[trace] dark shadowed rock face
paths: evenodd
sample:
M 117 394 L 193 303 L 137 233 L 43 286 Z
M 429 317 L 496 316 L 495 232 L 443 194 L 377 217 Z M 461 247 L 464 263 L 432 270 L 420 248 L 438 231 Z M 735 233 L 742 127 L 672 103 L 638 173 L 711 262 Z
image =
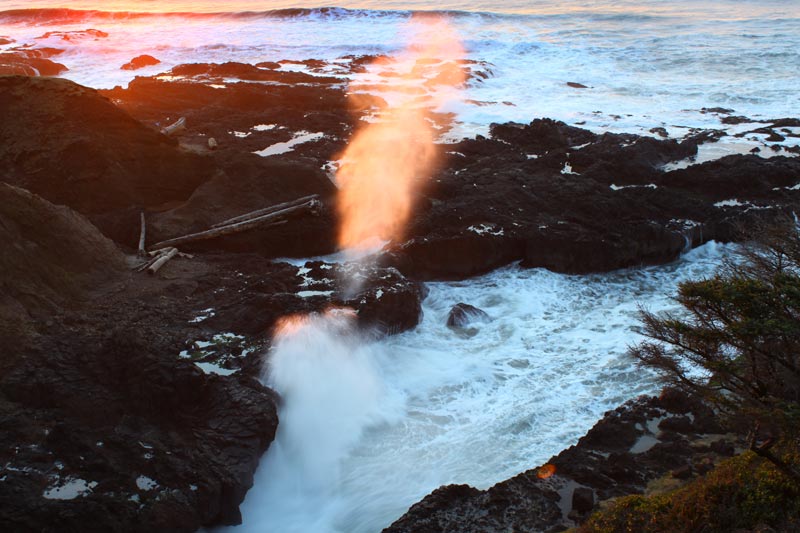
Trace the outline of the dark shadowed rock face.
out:
M 353 265 L 338 266 L 315 262 L 300 268 L 284 263 L 273 263 L 258 255 L 198 255 L 191 259 L 175 258 L 155 276 L 131 273 L 126 267 L 138 259 L 126 257 L 83 216 L 64 206 L 55 206 L 30 192 L 2 183 L 0 187 L 0 238 L 7 252 L 0 256 L 0 424 L 0 531 L 193 531 L 204 525 L 238 523 L 238 508 L 251 484 L 259 460 L 273 439 L 277 425 L 276 395 L 256 380 L 275 322 L 285 314 L 321 311 L 334 304 L 355 309 L 361 328 L 381 335 L 414 328 L 420 317 L 421 286 L 392 270 Z M 195 340 L 216 338 L 217 353 L 190 349 Z M 337 287 L 342 277 L 358 278 L 360 284 L 348 292 Z
M 206 374 L 189 361 L 178 361 L 153 352 L 133 331 L 109 331 L 87 344 L 72 342 L 70 348 L 49 352 L 46 358 L 27 352 L 23 361 L 0 379 L 0 395 L 4 481 L 0 486 L 0 522 L 6 531 L 74 530 L 89 531 L 192 531 L 204 524 L 239 522 L 238 506 L 250 486 L 259 458 L 273 438 L 277 423 L 275 399 L 267 389 L 245 377 L 236 379 Z
M 473 306 L 462 302 L 453 306 L 448 314 L 446 325 L 449 327 L 464 327 L 475 322 L 484 322 L 490 320 L 489 316 L 485 311 Z
M 189 329 L 192 309 L 188 306 L 207 266 L 173 281 L 128 273 L 124 255 L 83 216 L 10 185 L 0 183 L 0 240 L 6 249 L 0 258 L 0 443 L 0 530 L 10 531 L 192 531 L 205 524 L 238 522 L 238 506 L 251 483 L 258 460 L 274 437 L 277 419 L 274 394 L 243 373 L 232 377 L 206 374 L 191 361 L 176 356 Z
M 214 307 L 214 315 L 197 326 L 200 331 L 232 332 L 247 336 L 269 335 L 278 319 L 289 314 L 304 314 L 323 311 L 331 306 L 352 308 L 356 313 L 359 327 L 372 335 L 394 334 L 416 327 L 421 317 L 421 304 L 424 292 L 422 284 L 405 279 L 397 270 L 353 263 L 331 264 L 318 261 L 307 262 L 300 268 L 286 263 L 269 263 L 258 257 L 239 256 L 238 262 L 223 261 L 222 264 L 234 266 L 233 270 L 222 278 L 225 289 L 194 302 L 194 308 Z
M 0 100 L 4 102 L 0 124 L 0 180 L 26 188 L 55 203 L 67 205 L 85 214 L 102 213 L 130 206 L 151 206 L 188 198 L 194 189 L 213 173 L 213 167 L 205 157 L 183 151 L 170 139 L 136 121 L 95 91 L 63 79 L 11 77 L 0 77 Z
M 697 469 L 693 465 L 711 465 L 732 448 L 741 444 L 722 432 L 709 409 L 701 403 L 673 390 L 667 389 L 661 397 L 643 397 L 609 412 L 576 444 L 550 460 L 549 467 L 529 470 L 483 491 L 463 485 L 441 487 L 410 508 L 406 514 L 386 529 L 383 533 L 450 532 L 469 532 L 480 531 L 484 533 L 558 531 L 574 526 L 589 515 L 597 503 L 610 498 L 644 491 L 648 482 L 683 468 L 690 478 Z M 683 422 L 659 425 L 662 421 L 673 420 L 679 413 L 692 413 Z
M 40 197 L 23 189 L 0 183 L 0 241 L 3 247 L 0 259 L 0 344 L 9 348 L 32 333 L 30 329 L 36 318 L 48 317 L 57 309 L 73 300 L 83 298 L 90 287 L 120 277 L 125 267 L 123 255 L 111 241 L 103 236 L 86 218 L 66 207 L 53 205 Z

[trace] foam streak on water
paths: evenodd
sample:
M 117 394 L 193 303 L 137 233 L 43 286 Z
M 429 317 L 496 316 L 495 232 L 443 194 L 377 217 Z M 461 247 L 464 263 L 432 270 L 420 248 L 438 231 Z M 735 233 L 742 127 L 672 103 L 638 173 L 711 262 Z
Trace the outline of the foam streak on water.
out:
M 429 284 L 431 291 L 424 303 L 425 318 L 417 329 L 370 345 L 358 344 L 340 328 L 334 335 L 328 326 L 307 329 L 303 335 L 279 342 L 271 356 L 268 382 L 284 395 L 278 436 L 263 462 L 243 506 L 243 525 L 234 530 L 244 532 L 376 533 L 400 516 L 410 505 L 443 483 L 469 483 L 481 489 L 543 463 L 584 434 L 605 412 L 628 399 L 658 390 L 655 381 L 626 357 L 626 346 L 637 341 L 637 304 L 655 311 L 675 308 L 671 298 L 679 281 L 709 275 L 730 248 L 710 243 L 670 265 L 587 276 L 569 276 L 511 266 L 472 281 Z M 449 308 L 460 300 L 483 308 L 493 320 L 459 332 L 444 326 Z

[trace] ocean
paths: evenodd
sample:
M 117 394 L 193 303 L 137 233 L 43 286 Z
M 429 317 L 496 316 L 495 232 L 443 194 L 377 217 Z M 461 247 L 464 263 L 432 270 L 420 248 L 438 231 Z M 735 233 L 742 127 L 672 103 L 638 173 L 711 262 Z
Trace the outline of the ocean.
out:
M 1 49 L 28 43 L 67 49 L 55 59 L 71 69 L 64 76 L 97 89 L 125 85 L 136 75 L 152 75 L 182 63 L 238 61 L 249 63 L 287 59 L 333 59 L 350 54 L 391 54 L 405 47 L 407 22 L 422 11 L 447 17 L 462 38 L 468 58 L 489 63 L 491 78 L 469 85 L 461 102 L 450 105 L 461 121 L 453 135 L 483 133 L 491 122 L 527 121 L 544 116 L 584 125 L 593 130 L 644 132 L 661 126 L 677 137 L 694 127 L 721 128 L 718 116 L 700 111 L 704 108 L 722 107 L 752 118 L 774 118 L 795 115 L 800 99 L 796 87 L 800 65 L 800 2 L 793 0 L 731 0 L 515 1 L 491 3 L 473 1 L 435 3 L 435 9 L 425 2 L 317 2 L 308 6 L 292 2 L 151 0 L 123 1 L 75 0 L 71 2 L 0 0 L 0 33 L 17 41 Z M 36 39 L 51 30 L 77 30 L 95 27 L 110 34 L 105 39 Z M 118 67 L 145 52 L 159 58 L 162 64 L 137 71 L 123 71 Z M 572 89 L 567 82 L 581 83 L 589 89 Z
M 655 311 L 674 309 L 673 295 L 680 281 L 710 275 L 732 248 L 710 242 L 669 265 L 587 276 L 568 276 L 510 266 L 470 281 L 430 284 L 422 323 L 414 331 L 357 346 L 309 336 L 265 354 L 272 367 L 265 380 L 284 396 L 279 432 L 242 507 L 243 523 L 235 532 L 375 533 L 399 517 L 409 506 L 443 483 L 466 483 L 483 488 L 538 465 L 575 442 L 608 410 L 633 397 L 659 390 L 653 376 L 636 368 L 625 350 L 638 340 L 637 308 L 641 305 Z M 442 2 L 433 7 L 425 2 L 318 2 L 308 6 L 291 2 L 151 0 L 131 1 L 0 1 L 0 35 L 15 40 L 0 50 L 26 44 L 66 48 L 56 59 L 70 68 L 63 76 L 96 89 L 128 84 L 136 75 L 154 75 L 182 63 L 321 59 L 333 62 L 346 55 L 393 54 L 405 48 L 409 21 L 417 17 L 445 17 L 462 38 L 467 58 L 486 63 L 491 76 L 470 82 L 459 100 L 448 103 L 458 122 L 450 136 L 485 134 L 491 122 L 528 122 L 536 117 L 551 117 L 594 130 L 648 134 L 658 126 L 677 139 L 696 128 L 723 129 L 731 133 L 753 128 L 724 124 L 708 108 L 722 107 L 755 120 L 799 115 L 800 2 L 793 0 L 685 0 Z M 491 319 L 462 332 L 444 326 L 449 307 L 461 301 L 483 308 Z M 760 140 L 730 138 L 715 144 L 705 158 L 747 150 Z M 41 38 L 48 31 L 91 28 L 109 33 L 106 38 Z M 163 63 L 134 72 L 120 70 L 120 66 L 139 54 L 152 54 Z M 377 79 L 375 71 L 352 75 L 355 82 Z

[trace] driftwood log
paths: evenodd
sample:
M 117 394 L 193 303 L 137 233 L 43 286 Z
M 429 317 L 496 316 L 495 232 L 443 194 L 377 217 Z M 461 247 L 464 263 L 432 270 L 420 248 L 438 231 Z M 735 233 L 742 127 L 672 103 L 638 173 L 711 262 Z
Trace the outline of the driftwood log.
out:
M 145 270 L 150 267 L 153 263 L 163 255 L 171 250 L 171 247 L 166 249 L 160 250 L 155 254 L 151 252 L 147 254 L 153 256 L 141 263 L 132 268 L 137 272 L 141 272 Z
M 170 248 L 167 252 L 157 256 L 151 265 L 147 269 L 148 274 L 153 275 L 157 273 L 159 269 L 171 259 L 178 254 L 178 248 Z
M 158 250 L 154 250 L 146 253 L 151 257 L 158 256 L 168 251 L 171 248 L 163 248 Z M 181 258 L 192 259 L 195 257 L 194 255 L 178 251 L 177 257 Z
M 151 247 L 156 250 L 169 247 L 173 247 L 192 242 L 214 238 L 230 234 L 238 233 L 262 226 L 269 226 L 286 223 L 283 218 L 305 212 L 316 213 L 321 204 L 316 198 L 311 198 L 302 203 L 285 207 L 281 204 L 266 209 L 268 213 L 263 213 L 264 210 L 259 210 L 231 219 L 222 225 L 211 229 L 170 239 L 155 244 Z
M 171 247 L 153 251 L 146 252 L 145 256 L 151 256 L 147 260 L 132 268 L 137 272 L 142 272 L 146 270 L 151 274 L 155 274 L 164 264 L 174 257 L 186 258 L 190 259 L 194 257 L 193 255 L 181 252 L 177 248 Z
M 145 249 L 146 227 L 144 211 L 140 212 L 140 235 L 137 255 L 143 258 L 146 254 Z
M 170 136 L 183 132 L 186 128 L 186 117 L 181 117 L 174 123 L 162 128 L 161 132 L 165 135 Z
M 231 218 L 219 223 L 212 225 L 211 228 L 216 228 L 232 224 L 234 224 L 279 211 L 285 209 L 302 205 L 314 200 L 318 200 L 319 196 L 317 195 L 310 195 L 296 200 L 275 205 L 265 208 L 250 212 Z

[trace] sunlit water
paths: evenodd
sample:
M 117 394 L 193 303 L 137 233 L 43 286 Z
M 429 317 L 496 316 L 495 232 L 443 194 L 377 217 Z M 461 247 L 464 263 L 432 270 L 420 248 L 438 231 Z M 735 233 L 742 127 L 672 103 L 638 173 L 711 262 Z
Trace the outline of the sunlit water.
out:
M 671 297 L 680 281 L 709 275 L 730 248 L 712 243 L 695 250 L 671 265 L 586 276 L 567 276 L 540 269 L 526 270 L 512 266 L 473 280 L 454 283 L 430 283 L 422 323 L 415 330 L 368 345 L 325 325 L 280 342 L 269 356 L 267 382 L 284 396 L 277 439 L 266 455 L 242 507 L 243 525 L 231 531 L 259 532 L 376 533 L 400 516 L 409 506 L 443 483 L 467 483 L 482 489 L 547 461 L 550 457 L 578 440 L 606 411 L 639 394 L 656 392 L 659 386 L 626 355 L 626 347 L 640 339 L 636 332 L 639 305 L 654 311 L 676 308 Z M 448 310 L 457 302 L 466 302 L 484 309 L 492 319 L 461 331 L 445 326 Z
M 490 63 L 493 77 L 472 84 L 460 103 L 454 103 L 446 110 L 457 112 L 462 123 L 458 133 L 484 132 L 489 123 L 512 120 L 526 122 L 539 115 L 557 118 L 598 130 L 643 131 L 662 125 L 676 135 L 687 132 L 685 127 L 720 127 L 718 116 L 698 112 L 703 107 L 726 107 L 755 118 L 771 118 L 796 115 L 800 98 L 796 88 L 800 66 L 800 3 L 795 0 L 678 0 L 474 2 L 317 2 L 309 4 L 239 0 L 231 2 L 161 0 L 128 2 L 70 1 L 0 1 L 4 9 L 67 5 L 72 8 L 148 11 L 193 11 L 196 15 L 152 15 L 28 11 L 0 13 L 0 35 L 12 36 L 19 44 L 64 47 L 68 50 L 56 58 L 71 69 L 64 76 L 95 88 L 126 84 L 137 74 L 151 75 L 185 62 L 261 61 L 316 58 L 330 60 L 349 54 L 395 53 L 405 46 L 405 26 L 415 9 L 438 10 L 450 19 L 463 40 L 469 58 Z M 59 38 L 35 39 L 47 31 L 85 29 L 90 26 L 110 33 L 108 39 L 63 41 Z M 135 72 L 119 70 L 120 66 L 142 52 L 156 56 L 164 63 Z M 287 7 L 335 6 L 349 8 L 273 11 Z M 566 82 L 580 82 L 591 89 L 572 89 Z M 196 13 L 223 12 L 215 15 Z

